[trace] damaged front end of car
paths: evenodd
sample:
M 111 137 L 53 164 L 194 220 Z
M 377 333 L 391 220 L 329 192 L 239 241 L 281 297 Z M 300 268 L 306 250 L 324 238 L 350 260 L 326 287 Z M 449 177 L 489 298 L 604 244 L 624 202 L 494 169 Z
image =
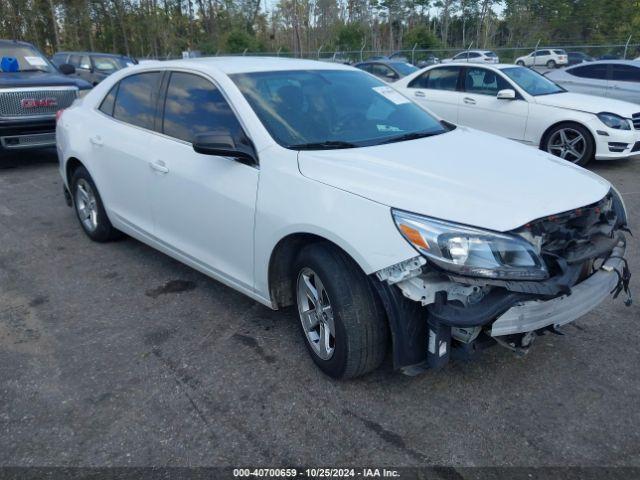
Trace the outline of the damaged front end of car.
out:
M 626 305 L 632 304 L 629 286 L 630 272 L 624 256 L 626 247 L 627 218 L 623 200 L 613 187 L 604 198 L 595 204 L 539 219 L 507 233 L 492 232 L 393 210 L 394 220 L 400 232 L 421 255 L 376 272 L 373 281 L 387 311 L 394 345 L 394 365 L 406 374 L 416 374 L 427 368 L 440 368 L 452 358 L 471 358 L 488 346 L 499 344 L 522 356 L 528 351 L 536 337 L 547 332 L 558 333 L 558 328 L 586 314 L 611 295 L 615 298 L 622 292 L 626 295 Z

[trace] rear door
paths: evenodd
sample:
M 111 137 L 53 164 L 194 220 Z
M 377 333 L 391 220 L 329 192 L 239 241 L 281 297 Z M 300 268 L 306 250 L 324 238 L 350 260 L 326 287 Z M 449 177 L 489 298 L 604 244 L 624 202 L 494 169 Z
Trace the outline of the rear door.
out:
M 568 79 L 562 83 L 568 90 L 579 93 L 601 96 L 609 96 L 608 83 L 608 64 L 599 63 L 597 64 L 582 64 L 565 70 Z
M 112 219 L 144 235 L 152 235 L 154 230 L 149 194 L 150 183 L 153 178 L 150 166 L 150 153 L 151 139 L 158 134 L 153 133 L 162 72 L 146 72 L 126 77 L 116 84 L 102 102 L 94 125 L 87 125 L 87 134 L 92 145 L 93 167 L 97 172 L 93 175 Z
M 622 64 L 612 64 L 611 74 L 608 91 L 608 96 L 618 99 L 635 103 L 640 103 L 640 68 L 635 66 Z
M 461 99 L 461 94 L 458 90 L 459 78 L 461 67 L 457 66 L 443 66 L 428 70 L 410 82 L 407 87 L 407 93 L 413 100 L 429 109 L 445 120 L 454 123 L 458 122 L 458 110 Z
M 207 78 L 196 73 L 172 72 L 167 85 L 162 117 L 159 128 L 162 135 L 156 135 L 151 143 L 149 160 L 154 170 L 151 186 L 152 207 L 156 221 L 156 235 L 161 242 L 185 261 L 248 289 L 253 289 L 253 242 L 254 216 L 259 174 L 258 167 L 241 163 L 232 158 L 200 154 L 194 151 L 192 143 L 196 134 L 220 131 L 230 134 L 236 143 L 247 141 L 246 134 L 234 112 L 220 90 Z
M 515 89 L 502 75 L 492 70 L 481 67 L 465 67 L 463 77 L 463 98 L 459 108 L 458 122 L 463 125 L 519 141 L 523 141 L 526 128 L 529 109 L 528 103 L 518 95 L 515 100 L 505 100 L 497 98 L 497 93 L 504 89 Z

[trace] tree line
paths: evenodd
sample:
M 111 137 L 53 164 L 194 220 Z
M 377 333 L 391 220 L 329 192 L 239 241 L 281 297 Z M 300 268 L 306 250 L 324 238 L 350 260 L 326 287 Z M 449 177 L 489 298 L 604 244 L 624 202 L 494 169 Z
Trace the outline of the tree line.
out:
M 404 49 L 441 49 L 459 47 L 489 48 L 531 46 L 540 41 L 543 45 L 621 43 L 635 33 L 640 38 L 640 0 L 234 0 L 0 0 L 0 38 L 29 40 L 49 55 L 59 50 L 85 50 L 122 53 L 138 57 L 162 58 L 179 56 L 184 50 L 199 50 L 205 54 L 253 52 L 278 52 L 291 55 L 306 55 L 334 51 L 394 51 Z

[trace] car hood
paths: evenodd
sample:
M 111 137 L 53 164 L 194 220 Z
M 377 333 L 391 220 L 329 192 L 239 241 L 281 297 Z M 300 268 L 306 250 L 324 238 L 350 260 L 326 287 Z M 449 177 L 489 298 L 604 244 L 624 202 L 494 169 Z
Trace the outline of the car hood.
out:
M 632 103 L 603 97 L 576 93 L 569 92 L 557 93 L 559 94 L 543 95 L 534 97 L 537 104 L 582 111 L 596 114 L 603 112 L 614 113 L 629 118 L 635 113 L 640 112 L 640 107 Z
M 18 72 L 6 73 L 0 74 L 0 88 L 14 88 L 29 87 L 52 86 L 75 86 L 81 89 L 86 89 L 91 88 L 91 84 L 79 78 L 75 77 L 67 76 L 57 72 L 50 73 L 48 72 Z
M 319 151 L 300 151 L 298 158 L 300 172 L 307 177 L 391 207 L 432 217 L 497 231 L 512 230 L 536 219 L 594 203 L 603 198 L 610 189 L 610 184 L 595 174 L 539 150 L 498 137 L 462 127 L 451 132 L 422 139 L 363 148 Z

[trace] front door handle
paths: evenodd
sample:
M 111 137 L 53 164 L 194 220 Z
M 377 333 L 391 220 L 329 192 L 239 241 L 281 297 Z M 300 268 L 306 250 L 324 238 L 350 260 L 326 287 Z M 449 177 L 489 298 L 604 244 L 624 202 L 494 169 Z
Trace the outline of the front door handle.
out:
M 169 170 L 166 166 L 166 164 L 162 161 L 158 161 L 154 162 L 149 162 L 149 165 L 152 170 L 154 170 L 159 173 L 165 174 L 169 172 Z
M 425 93 L 420 91 L 416 91 L 415 93 L 414 91 L 414 95 L 415 97 L 419 97 L 423 98 L 427 96 L 426 95 Z
M 101 146 L 100 147 L 104 145 L 102 138 L 98 135 L 90 137 L 90 141 L 93 145 L 97 146 Z
M 465 104 L 474 105 L 476 104 L 476 101 L 474 99 L 467 97 L 466 96 L 463 100 Z

